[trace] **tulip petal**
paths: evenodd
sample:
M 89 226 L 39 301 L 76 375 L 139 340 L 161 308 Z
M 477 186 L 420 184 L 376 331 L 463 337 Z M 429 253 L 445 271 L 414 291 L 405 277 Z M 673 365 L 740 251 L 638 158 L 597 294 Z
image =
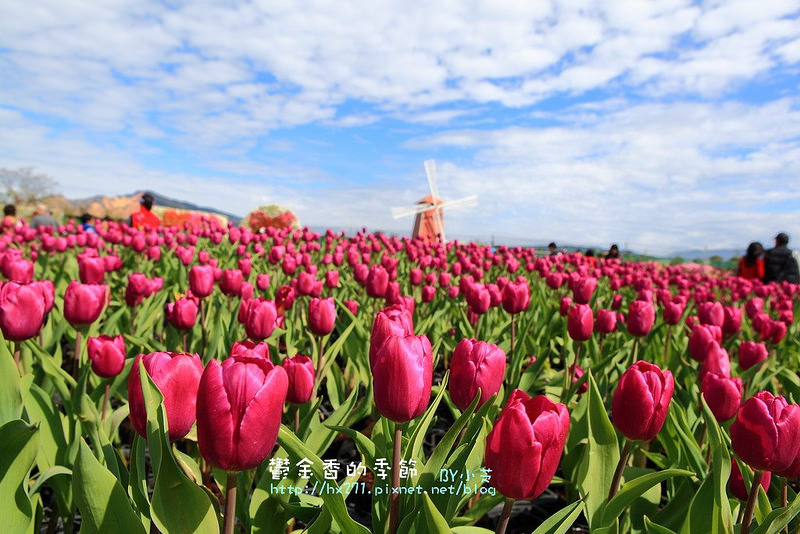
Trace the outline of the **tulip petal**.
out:
M 279 430 L 284 403 L 288 392 L 288 378 L 284 369 L 276 366 L 269 371 L 264 378 L 263 385 L 256 393 L 247 407 L 238 430 L 238 438 L 235 444 L 237 469 L 244 470 L 255 467 L 259 464 L 268 456 L 275 444 Z
M 198 442 L 202 456 L 214 465 L 223 469 L 230 469 L 234 448 L 234 429 L 231 408 L 224 386 L 222 367 L 216 360 L 211 360 L 203 373 L 200 383 L 197 401 L 197 408 L 198 422 L 197 426 Z

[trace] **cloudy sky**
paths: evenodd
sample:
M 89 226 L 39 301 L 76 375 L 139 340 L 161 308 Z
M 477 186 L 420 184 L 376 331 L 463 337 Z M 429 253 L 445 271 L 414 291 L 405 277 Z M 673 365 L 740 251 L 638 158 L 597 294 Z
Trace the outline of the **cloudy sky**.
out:
M 371 2 L 273 0 L 240 2 L 114 0 L 94 2 L 40 0 L 0 4 L 0 168 L 31 166 L 56 178 L 67 197 L 128 193 L 142 188 L 242 215 L 260 204 L 280 203 L 296 211 L 304 224 L 410 231 L 411 219 L 392 220 L 390 206 L 411 204 L 428 192 L 422 162 L 431 157 L 438 162 L 440 195 L 447 200 L 477 193 L 480 206 L 447 213 L 448 234 L 475 238 L 566 242 L 607 246 L 612 240 L 644 252 L 662 253 L 689 248 L 743 248 L 752 239 L 768 243 L 778 230 L 788 231 L 800 246 L 800 3 L 788 0 L 497 1 Z

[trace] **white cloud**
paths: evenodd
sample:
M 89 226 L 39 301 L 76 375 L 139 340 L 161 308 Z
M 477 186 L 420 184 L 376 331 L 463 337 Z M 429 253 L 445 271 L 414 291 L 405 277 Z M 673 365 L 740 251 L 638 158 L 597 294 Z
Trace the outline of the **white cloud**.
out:
M 799 235 L 798 209 L 788 210 L 783 203 L 798 200 L 800 118 L 797 101 L 765 95 L 760 105 L 731 101 L 739 88 L 774 75 L 795 76 L 800 54 L 797 6 L 783 0 L 621 2 L 613 0 L 439 2 L 424 6 L 389 0 L 373 2 L 283 1 L 268 0 L 237 3 L 115 0 L 98 4 L 64 0 L 40 0 L 34 3 L 4 2 L 0 8 L 0 165 L 33 165 L 57 178 L 70 196 L 127 192 L 148 183 L 160 192 L 242 214 L 259 203 L 276 200 L 297 210 L 303 220 L 317 224 L 403 228 L 411 224 L 389 220 L 389 206 L 417 200 L 427 189 L 420 165 L 408 166 L 425 149 L 449 151 L 441 158 L 442 194 L 449 199 L 479 191 L 482 207 L 446 215 L 454 231 L 598 243 L 616 240 L 656 252 L 680 247 L 686 240 L 701 244 L 738 244 L 779 227 Z M 297 157 L 301 144 L 320 142 L 270 135 L 314 126 L 347 129 L 374 153 L 369 134 L 383 119 L 408 123 L 389 132 L 400 146 L 382 146 L 380 184 L 331 174 L 317 156 Z M 190 162 L 199 175 L 174 171 L 176 161 Z M 552 100 L 588 99 L 570 107 Z

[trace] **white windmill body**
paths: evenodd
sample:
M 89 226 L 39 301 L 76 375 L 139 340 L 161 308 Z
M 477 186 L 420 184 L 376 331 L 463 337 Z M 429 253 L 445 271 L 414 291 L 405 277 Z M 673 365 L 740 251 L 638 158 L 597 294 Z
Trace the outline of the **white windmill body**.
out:
M 450 209 L 462 207 L 472 207 L 477 205 L 478 195 L 471 195 L 460 199 L 443 202 L 439 196 L 435 160 L 425 160 L 424 166 L 430 191 L 429 195 L 419 201 L 416 206 L 404 207 L 392 207 L 392 215 L 393 219 L 414 215 L 416 216 L 412 237 L 419 237 L 429 240 L 441 240 L 442 243 L 446 243 L 443 215 L 443 209 Z

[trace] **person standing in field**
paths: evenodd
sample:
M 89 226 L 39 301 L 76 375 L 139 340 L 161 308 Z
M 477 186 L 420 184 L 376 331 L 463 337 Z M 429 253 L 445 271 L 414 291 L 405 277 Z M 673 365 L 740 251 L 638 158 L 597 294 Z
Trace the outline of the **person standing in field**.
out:
M 609 249 L 608 253 L 606 254 L 604 258 L 605 260 L 616 259 L 620 259 L 619 249 L 617 244 L 612 244 Z
M 136 228 L 143 229 L 157 229 L 160 225 L 160 219 L 152 212 L 153 200 L 154 202 L 153 196 L 146 192 L 139 200 L 140 204 L 140 210 L 131 214 L 130 217 L 130 225 Z
M 748 247 L 745 255 L 741 257 L 738 263 L 736 274 L 740 277 L 748 279 L 763 279 L 765 274 L 765 269 L 763 256 L 764 252 L 763 245 L 759 242 L 751 242 Z
M 789 236 L 782 232 L 775 236 L 775 247 L 765 252 L 764 264 L 765 272 L 763 280 L 765 283 L 786 281 L 797 284 L 800 283 L 800 273 L 798 269 L 798 264 L 788 246 Z
M 55 229 L 58 225 L 57 221 L 53 217 L 46 205 L 42 204 L 38 204 L 33 214 L 30 224 L 31 228 L 36 229 L 43 227 L 49 227 Z

